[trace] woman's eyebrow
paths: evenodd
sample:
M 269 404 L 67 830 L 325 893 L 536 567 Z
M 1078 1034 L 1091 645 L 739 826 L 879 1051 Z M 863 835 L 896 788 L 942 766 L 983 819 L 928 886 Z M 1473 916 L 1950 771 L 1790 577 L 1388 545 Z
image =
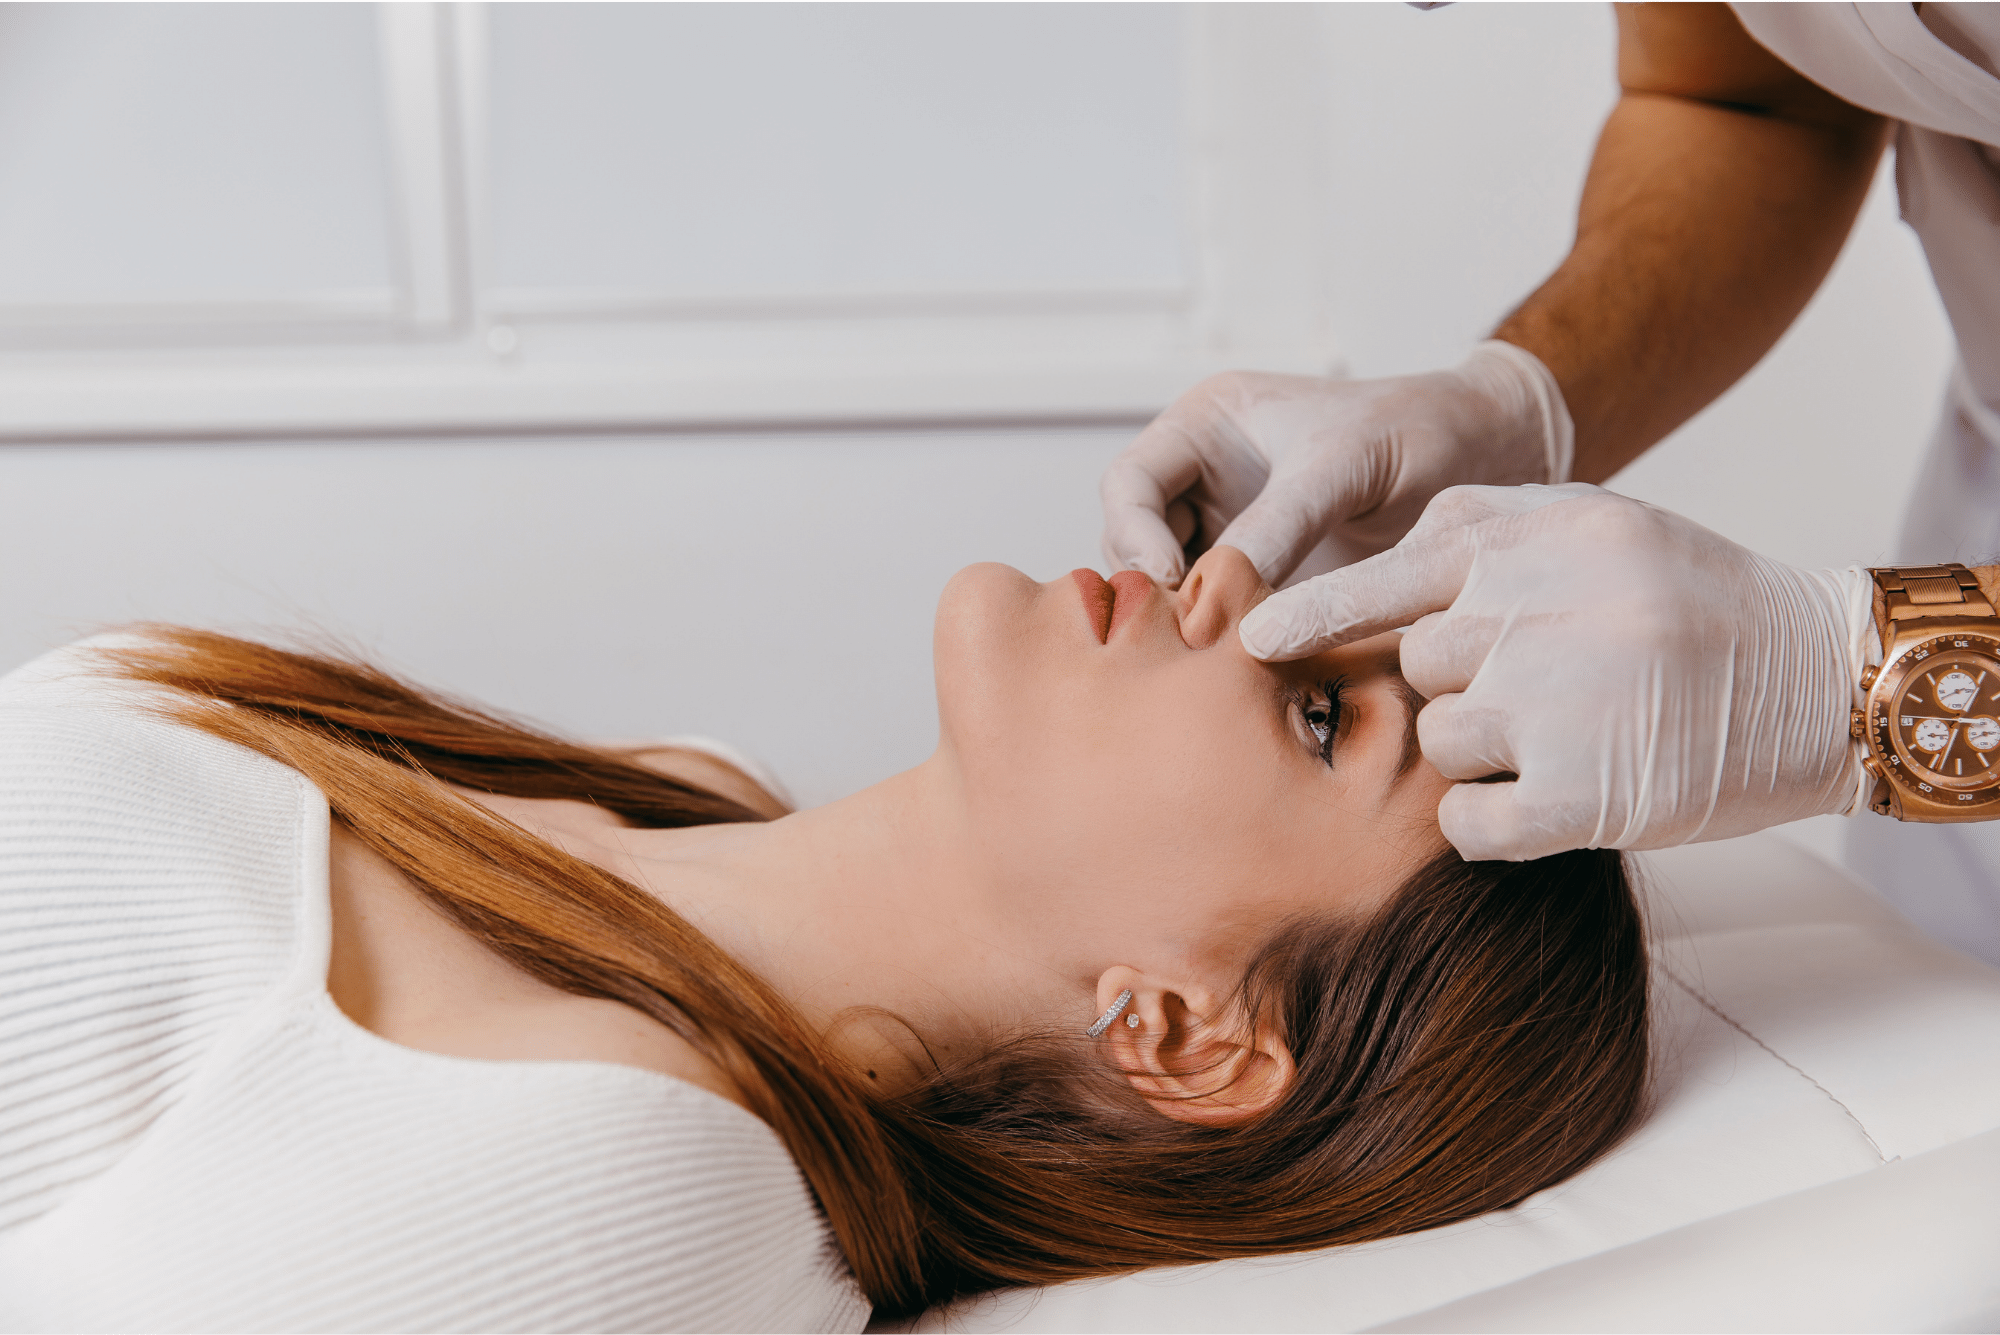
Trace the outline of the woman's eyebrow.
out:
M 1386 667 L 1392 689 L 1405 708 L 1405 732 L 1401 754 L 1396 771 L 1396 778 L 1400 779 L 1412 768 L 1421 755 L 1417 729 L 1417 716 L 1428 701 L 1408 683 L 1398 664 L 1392 663 Z

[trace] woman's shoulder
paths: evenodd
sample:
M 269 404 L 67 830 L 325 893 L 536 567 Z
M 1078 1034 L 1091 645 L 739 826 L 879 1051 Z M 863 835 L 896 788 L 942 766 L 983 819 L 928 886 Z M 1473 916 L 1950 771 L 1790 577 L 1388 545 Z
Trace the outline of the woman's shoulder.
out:
M 628 1067 L 591 1062 L 493 1061 L 438 1056 L 382 1041 L 320 998 L 242 1046 L 147 1137 L 153 1143 L 63 1209 L 0 1244 L 0 1265 L 23 1280 L 4 1305 L 24 1328 L 389 1329 L 860 1329 L 868 1314 L 797 1169 L 772 1131 L 748 1113 L 689 1085 Z M 102 1256 L 122 1258 L 107 1274 Z
M 195 848 L 215 848 L 262 865 L 271 851 L 294 847 L 314 808 L 324 808 L 306 779 L 277 762 L 178 722 L 156 707 L 176 699 L 168 689 L 122 678 L 96 652 L 144 644 L 142 636 L 112 632 L 76 641 L 0 675 L 0 791 L 8 799 L 0 813 L 13 833 L 33 832 L 39 839 L 11 850 L 35 862 L 56 852 L 46 839 L 57 838 L 68 855 L 108 866 L 125 840 L 135 839 L 158 851 L 185 854 Z
M 108 631 L 87 636 L 49 650 L 0 674 L 0 703 L 16 704 L 77 698 L 114 699 L 137 688 L 101 670 L 97 651 L 141 646 L 146 643 L 144 636 L 132 631 Z
M 162 706 L 178 701 L 177 694 L 164 687 L 129 679 L 106 657 L 104 652 L 146 647 L 149 641 L 137 631 L 112 631 L 92 635 L 48 651 L 0 674 L 0 735 L 33 729 L 36 721 L 60 717 L 76 729 L 111 736 L 174 738 L 185 753 L 240 750 L 167 718 Z
M 644 767 L 737 801 L 766 819 L 777 819 L 798 809 L 796 801 L 775 773 L 756 759 L 718 739 L 694 735 L 678 735 L 651 741 L 616 741 L 599 743 L 599 747 L 624 755 Z
M 304 854 L 324 824 L 325 808 L 306 781 L 263 757 L 128 708 L 116 685 L 93 677 L 87 651 L 48 654 L 0 682 L 0 941 L 0 1063 L 14 1101 L 0 1116 L 0 1230 L 58 1209 L 137 1146 L 140 1130 L 172 1107 L 233 1029 L 284 985 L 302 958 L 295 908 L 312 878 Z

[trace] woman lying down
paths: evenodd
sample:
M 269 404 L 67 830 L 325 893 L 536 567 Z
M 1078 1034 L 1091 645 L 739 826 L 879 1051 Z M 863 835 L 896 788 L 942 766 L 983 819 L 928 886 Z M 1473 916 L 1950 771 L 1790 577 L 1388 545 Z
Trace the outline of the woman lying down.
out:
M 847 1329 L 980 1290 L 1380 1239 L 1506 1207 L 1600 1157 L 1636 1119 L 1646 1070 L 1646 972 L 1636 907 L 1618 853 L 1587 850 L 1528 864 L 1465 864 L 1440 838 L 1434 812 L 1446 781 L 1420 757 L 1393 636 L 1282 666 L 1247 657 L 1233 627 L 1265 590 L 1240 553 L 1218 548 L 1172 593 L 1131 574 L 1034 583 L 1005 566 L 970 567 L 947 587 L 935 627 L 941 744 L 926 763 L 835 804 L 793 814 L 739 770 L 683 751 L 624 753 L 561 741 L 354 664 L 166 626 L 55 655 L 0 685 L 0 1326 L 56 1329 Z

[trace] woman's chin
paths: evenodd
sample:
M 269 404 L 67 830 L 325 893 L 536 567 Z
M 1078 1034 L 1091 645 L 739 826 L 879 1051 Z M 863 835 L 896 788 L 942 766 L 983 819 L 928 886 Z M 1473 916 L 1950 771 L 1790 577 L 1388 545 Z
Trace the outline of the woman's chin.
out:
M 940 597 L 933 634 L 934 672 L 939 711 L 941 747 L 954 748 L 1004 746 L 1036 713 L 1034 705 L 1047 673 L 1063 671 L 1061 610 L 1044 596 L 1051 590 L 1011 566 L 990 562 L 965 567 L 951 578 Z M 1078 648 L 1089 635 L 1080 604 L 1074 610 Z
M 980 562 L 962 568 L 948 581 L 940 598 L 939 613 L 941 618 L 961 600 L 977 600 L 997 597 L 1019 599 L 1030 597 L 1042 587 L 1019 569 L 999 562 Z
M 980 666 L 982 660 L 1028 629 L 1042 587 L 1018 569 L 999 563 L 986 562 L 964 567 L 949 580 L 940 596 L 934 626 L 934 650 L 941 691 L 949 663 L 954 671 Z

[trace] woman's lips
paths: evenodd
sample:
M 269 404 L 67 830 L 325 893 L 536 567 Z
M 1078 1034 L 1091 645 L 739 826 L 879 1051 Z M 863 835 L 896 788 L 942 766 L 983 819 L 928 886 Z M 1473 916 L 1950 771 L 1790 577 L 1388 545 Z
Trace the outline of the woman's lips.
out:
M 1105 635 L 1106 643 L 1114 635 L 1122 624 L 1136 614 L 1154 587 L 1149 577 L 1138 571 L 1127 570 L 1116 573 L 1109 579 L 1109 585 L 1115 596 L 1112 613 Z
M 1100 642 L 1108 644 L 1110 638 L 1122 624 L 1137 612 L 1152 584 L 1148 577 L 1138 571 L 1120 571 L 1107 582 L 1093 570 L 1078 569 L 1071 572 L 1071 577 L 1079 589 L 1085 611 L 1090 618 L 1093 630 Z
M 1101 643 L 1108 643 L 1109 630 L 1114 611 L 1115 593 L 1111 586 L 1093 570 L 1079 568 L 1071 572 L 1071 577 L 1079 589 L 1084 609 L 1090 618 L 1093 631 Z

